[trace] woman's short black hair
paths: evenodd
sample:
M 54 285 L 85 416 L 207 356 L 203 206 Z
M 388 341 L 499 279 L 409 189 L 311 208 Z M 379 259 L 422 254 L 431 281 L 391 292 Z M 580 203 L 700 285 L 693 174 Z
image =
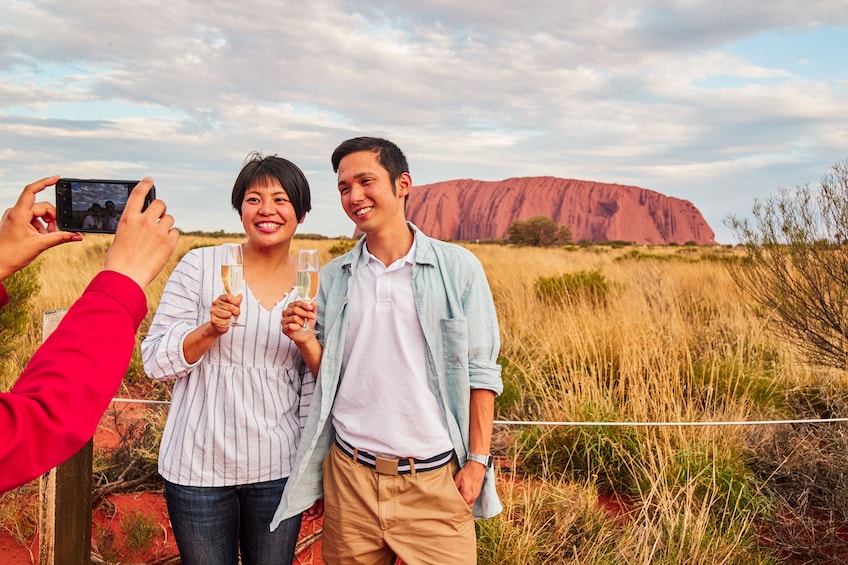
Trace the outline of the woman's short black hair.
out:
M 273 180 L 277 181 L 285 191 L 293 206 L 298 221 L 302 221 L 306 213 L 311 210 L 311 196 L 309 184 L 304 174 L 299 167 L 290 161 L 276 155 L 264 156 L 258 152 L 252 152 L 246 157 L 244 165 L 236 179 L 232 191 L 231 199 L 233 208 L 241 215 L 241 209 L 245 194 L 254 185 Z

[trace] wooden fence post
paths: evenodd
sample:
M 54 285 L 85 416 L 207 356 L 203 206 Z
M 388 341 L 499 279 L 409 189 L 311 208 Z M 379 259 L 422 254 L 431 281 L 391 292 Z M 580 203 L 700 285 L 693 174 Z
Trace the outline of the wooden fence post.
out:
M 91 529 L 92 517 L 91 494 L 92 489 L 93 439 L 89 441 L 81 450 L 67 461 L 43 475 L 40 481 L 39 536 L 39 565 L 91 565 Z M 68 309 L 44 311 L 42 329 L 42 342 L 50 335 Z

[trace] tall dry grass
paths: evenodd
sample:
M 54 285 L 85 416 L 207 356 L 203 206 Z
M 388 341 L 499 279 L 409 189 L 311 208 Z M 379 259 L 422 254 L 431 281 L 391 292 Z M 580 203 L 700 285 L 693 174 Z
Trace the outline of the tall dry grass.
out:
M 546 249 L 469 244 L 486 269 L 499 317 L 505 390 L 498 402 L 498 420 L 565 422 L 713 422 L 791 417 L 801 412 L 789 399 L 827 389 L 832 413 L 847 405 L 838 392 L 846 389 L 843 376 L 806 367 L 753 316 L 727 274 L 723 263 L 732 250 L 682 247 L 655 248 L 605 247 Z M 786 465 L 781 451 L 809 433 L 782 439 L 780 427 L 718 426 L 621 427 L 550 425 L 501 425 L 496 429 L 497 453 L 505 463 L 499 488 L 506 510 L 498 517 L 478 523 L 480 563 L 524 564 L 774 563 L 782 556 L 775 543 L 764 543 L 760 533 L 780 512 L 770 482 Z M 100 267 L 110 237 L 88 235 L 85 242 L 54 249 L 45 256 L 42 281 L 29 347 L 38 345 L 41 310 L 69 306 Z M 584 271 L 598 271 L 610 285 L 603 302 L 579 296 L 559 303 L 545 302 L 534 290 L 537 279 Z M 221 243 L 226 239 L 183 236 L 170 265 L 147 290 L 151 312 L 138 337 L 142 339 L 171 268 L 190 247 Z M 334 240 L 296 240 L 294 248 L 316 247 L 328 261 Z M 611 514 L 598 505 L 598 495 L 622 500 L 623 512 Z M 819 457 L 828 458 L 826 442 L 822 441 Z M 137 358 L 131 368 L 142 379 Z
M 642 249 L 601 247 L 581 249 L 513 249 L 490 246 L 470 246 L 484 264 L 495 296 L 502 336 L 502 361 L 507 389 L 498 406 L 500 419 L 564 422 L 699 422 L 742 421 L 794 416 L 785 401 L 787 391 L 843 380 L 840 375 L 810 371 L 767 331 L 763 321 L 752 316 L 722 265 L 732 251 L 685 248 Z M 745 457 L 776 430 L 761 431 L 744 425 L 692 427 L 515 426 L 498 432 L 508 439 L 507 451 L 525 471 L 524 478 L 553 494 L 565 485 L 584 485 L 576 504 L 597 490 L 623 498 L 629 513 L 624 527 L 604 519 L 599 527 L 596 510 L 583 508 L 580 520 L 594 527 L 571 529 L 569 535 L 520 537 L 537 548 L 526 555 L 542 554 L 545 559 L 506 560 L 490 555 L 486 563 L 770 563 L 778 553 L 758 539 L 758 530 L 775 509 L 764 482 Z M 559 305 L 541 300 L 533 290 L 538 277 L 597 270 L 611 285 L 605 302 L 578 297 Z M 527 530 L 527 516 L 513 522 L 508 511 L 497 526 L 500 550 L 513 524 Z M 556 501 L 524 500 L 523 504 L 557 505 Z M 486 540 L 490 526 L 484 523 L 480 528 Z

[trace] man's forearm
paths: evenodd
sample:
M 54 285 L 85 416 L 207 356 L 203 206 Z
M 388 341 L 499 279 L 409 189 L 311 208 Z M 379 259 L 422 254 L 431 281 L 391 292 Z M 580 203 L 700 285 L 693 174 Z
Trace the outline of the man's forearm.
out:
M 484 389 L 472 389 L 470 397 L 469 445 L 471 453 L 486 454 L 490 453 L 493 427 L 495 399 L 495 392 Z

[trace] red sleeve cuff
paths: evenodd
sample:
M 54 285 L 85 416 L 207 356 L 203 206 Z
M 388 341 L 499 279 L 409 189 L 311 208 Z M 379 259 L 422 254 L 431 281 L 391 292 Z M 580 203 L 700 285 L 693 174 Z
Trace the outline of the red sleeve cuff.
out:
M 123 306 L 129 313 L 137 328 L 148 312 L 145 294 L 139 285 L 128 277 L 115 271 L 104 270 L 94 277 L 86 289 L 84 293 L 98 293 L 108 296 Z
M 0 284 L 0 307 L 2 307 L 9 303 L 9 299 L 8 294 L 5 288 L 1 282 Z

